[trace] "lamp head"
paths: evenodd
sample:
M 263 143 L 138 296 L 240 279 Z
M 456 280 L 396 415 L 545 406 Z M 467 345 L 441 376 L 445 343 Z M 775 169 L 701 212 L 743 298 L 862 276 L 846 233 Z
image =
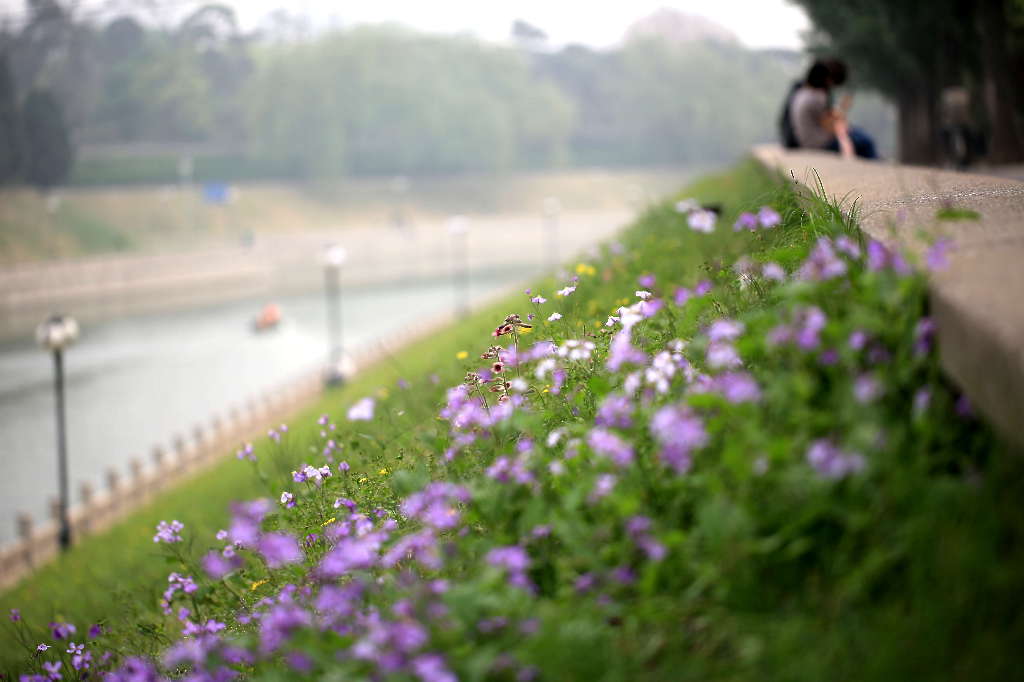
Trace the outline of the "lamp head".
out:
M 44 348 L 51 351 L 62 350 L 73 343 L 79 337 L 79 326 L 76 320 L 68 315 L 54 314 L 38 326 L 36 332 L 37 342 Z

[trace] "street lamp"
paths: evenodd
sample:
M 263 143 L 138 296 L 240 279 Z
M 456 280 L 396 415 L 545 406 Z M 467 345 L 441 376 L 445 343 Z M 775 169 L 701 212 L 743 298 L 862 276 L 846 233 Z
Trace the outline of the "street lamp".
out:
M 347 257 L 347 252 L 342 246 L 334 244 L 327 247 L 324 252 L 323 259 L 325 270 L 325 298 L 326 302 L 328 342 L 329 349 L 325 380 L 328 386 L 340 385 L 344 379 L 344 369 L 342 365 L 343 350 L 342 341 L 341 298 L 341 283 L 340 276 L 341 268 Z
M 448 219 L 448 231 L 451 237 L 452 256 L 451 261 L 455 313 L 457 317 L 465 316 L 469 310 L 468 302 L 469 294 L 469 277 L 467 240 L 469 227 L 467 217 L 460 215 L 455 215 Z
M 44 348 L 51 351 L 54 360 L 57 445 L 58 463 L 59 505 L 60 529 L 59 540 L 61 551 L 66 551 L 71 545 L 71 531 L 69 517 L 69 500 L 65 428 L 64 391 L 63 351 L 75 341 L 79 334 L 79 327 L 74 318 L 64 315 L 53 315 L 37 327 L 36 336 L 38 343 Z

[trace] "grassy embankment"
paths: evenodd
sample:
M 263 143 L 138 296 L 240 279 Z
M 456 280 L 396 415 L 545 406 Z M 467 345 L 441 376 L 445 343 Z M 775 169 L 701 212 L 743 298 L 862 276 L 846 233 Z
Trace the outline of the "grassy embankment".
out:
M 187 569 L 203 586 L 187 603 L 197 619 L 215 618 L 229 625 L 224 636 L 256 653 L 257 667 L 239 666 L 259 679 L 282 679 L 303 670 L 358 678 L 417 665 L 391 649 L 401 643 L 374 639 L 385 651 L 339 658 L 381 634 L 376 616 L 350 618 L 349 600 L 427 638 L 431 669 L 446 665 L 465 678 L 619 679 L 1006 679 L 1023 633 L 1016 606 L 1021 587 L 1023 465 L 977 420 L 939 374 L 926 316 L 925 278 L 905 273 L 899 259 L 856 243 L 856 232 L 835 208 L 792 193 L 750 166 L 699 184 L 686 192 L 726 209 L 714 234 L 696 233 L 670 205 L 654 207 L 624 236 L 622 247 L 580 265 L 578 290 L 560 299 L 551 295 L 565 280 L 539 282 L 534 289 L 553 299 L 540 306 L 535 339 L 595 341 L 585 356 L 554 360 L 562 379 L 529 364 L 523 370 L 525 408 L 497 421 L 466 396 L 448 396 L 488 426 L 480 430 L 436 417 L 444 388 L 483 364 L 477 357 L 492 341 L 488 333 L 509 313 L 532 310 L 525 297 L 514 297 L 407 351 L 300 418 L 282 444 L 261 443 L 256 454 L 267 485 L 226 470 L 179 491 L 108 536 L 94 539 L 5 599 L 37 627 L 60 605 L 81 628 L 102 619 L 111 631 L 94 645 L 124 654 L 153 652 L 175 640 L 180 626 L 153 607 L 165 571 Z M 350 562 L 337 494 L 397 514 L 398 503 L 432 477 L 459 481 L 469 488 L 461 505 L 438 499 L 440 515 L 405 507 L 395 536 L 416 532 L 429 546 L 400 573 L 382 561 L 346 571 L 365 591 L 317 607 L 319 614 L 337 611 L 352 634 L 301 627 L 311 617 L 300 594 L 285 598 L 292 620 L 277 640 L 257 639 L 253 629 L 275 630 L 268 616 L 258 628 L 237 617 L 291 583 L 318 586 L 330 561 Z M 145 549 L 157 518 L 185 520 L 190 555 L 209 549 L 227 499 L 279 494 L 283 488 L 295 492 L 298 508 L 271 511 L 266 528 L 305 537 L 338 529 L 337 546 L 316 539 L 272 570 L 253 553 L 223 581 L 207 579 L 187 556 L 163 564 Z M 334 456 L 353 465 L 319 486 L 292 483 L 288 471 L 302 460 L 320 465 L 325 442 L 312 418 L 322 410 L 339 422 Z M 627 348 L 611 349 L 603 318 L 640 288 L 651 289 L 666 305 L 624 331 Z M 752 232 L 730 230 L 737 213 L 768 203 L 784 214 L 781 226 Z M 344 408 L 381 385 L 391 386 L 371 421 L 344 423 Z M 87 598 L 128 574 L 126 561 L 114 569 L 114 550 L 135 558 L 130 586 L 114 604 Z M 437 610 L 416 611 L 434 598 L 426 580 L 439 575 L 452 581 Z M 672 291 L 705 279 L 713 289 L 687 297 Z M 302 657 L 264 659 L 270 642 Z M 463 451 L 445 465 L 442 453 L 449 446 Z M 111 572 L 89 579 L 89 563 Z M 203 649 L 221 652 L 218 634 Z M 542 322 L 555 309 L 563 319 Z
M 574 171 L 420 178 L 412 178 L 404 187 L 389 179 L 357 179 L 317 183 L 244 183 L 233 186 L 234 196 L 228 205 L 204 205 L 198 189 L 178 190 L 175 186 L 74 188 L 57 190 L 50 198 L 28 189 L 0 188 L 0 264 L 120 252 L 192 249 L 203 246 L 237 245 L 248 232 L 258 235 L 390 223 L 399 212 L 406 221 L 427 221 L 453 214 L 540 213 L 546 196 L 557 196 L 566 211 L 622 210 L 652 196 L 660 196 L 677 188 L 693 171 L 671 170 Z
M 177 518 L 202 535 L 210 535 L 226 523 L 229 502 L 267 492 L 248 466 L 231 458 L 158 498 L 107 533 L 84 539 L 70 554 L 45 567 L 16 588 L 0 596 L 0 614 L 19 606 L 28 621 L 40 622 L 65 619 L 77 622 L 124 622 L 152 618 L 157 596 L 152 592 L 167 571 L 165 559 L 148 542 L 159 519 Z M 364 394 L 393 389 L 399 377 L 421 377 L 434 371 L 442 376 L 441 387 L 458 381 L 464 364 L 454 357 L 459 350 L 476 348 L 480 336 L 489 334 L 496 319 L 502 318 L 512 309 L 521 308 L 522 298 L 515 296 L 492 305 L 460 323 L 417 345 L 415 351 L 385 360 L 368 369 L 341 390 L 332 392 L 292 422 L 288 442 L 304 442 L 316 431 L 315 416 L 324 413 L 340 415 L 339 407 Z M 774 192 L 773 180 L 749 163 L 736 172 L 701 180 L 687 190 L 707 201 L 726 201 L 731 209 L 738 209 L 737 196 L 751 203 Z M 21 654 L 12 646 L 0 646 L 0 661 L 10 662 Z M 692 268 L 700 264 L 696 254 L 682 254 L 680 263 Z M 271 446 L 265 439 L 257 445 L 261 451 Z

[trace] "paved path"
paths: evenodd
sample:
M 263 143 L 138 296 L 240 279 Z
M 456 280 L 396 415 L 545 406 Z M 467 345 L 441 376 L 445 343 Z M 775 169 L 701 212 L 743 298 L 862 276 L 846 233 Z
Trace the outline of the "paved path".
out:
M 856 206 L 863 229 L 874 237 L 891 245 L 902 245 L 920 252 L 930 238 L 951 238 L 954 244 L 950 267 L 933 277 L 931 303 L 938 330 L 941 358 L 945 369 L 992 422 L 1019 443 L 1024 444 L 1024 183 L 1012 179 L 874 162 L 844 161 L 834 154 L 809 151 L 790 152 L 773 145 L 755 148 L 755 156 L 766 165 L 807 186 L 814 187 L 819 177 L 827 195 L 841 200 L 849 208 Z M 937 212 L 945 208 L 968 209 L 979 213 L 978 220 L 938 220 Z

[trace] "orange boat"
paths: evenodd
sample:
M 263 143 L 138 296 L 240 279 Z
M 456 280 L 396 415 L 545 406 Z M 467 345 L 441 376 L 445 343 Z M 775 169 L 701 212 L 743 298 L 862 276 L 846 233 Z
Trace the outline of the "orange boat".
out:
M 276 328 L 281 321 L 281 314 L 279 306 L 273 303 L 268 303 L 262 309 L 259 314 L 253 321 L 253 325 L 254 331 L 259 332 L 267 331 Z

